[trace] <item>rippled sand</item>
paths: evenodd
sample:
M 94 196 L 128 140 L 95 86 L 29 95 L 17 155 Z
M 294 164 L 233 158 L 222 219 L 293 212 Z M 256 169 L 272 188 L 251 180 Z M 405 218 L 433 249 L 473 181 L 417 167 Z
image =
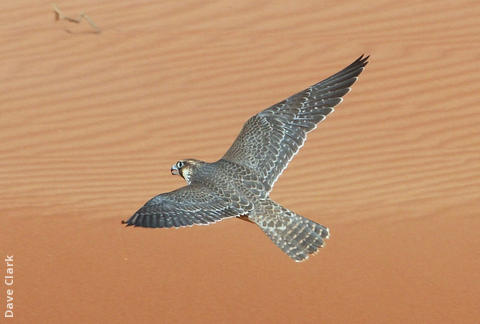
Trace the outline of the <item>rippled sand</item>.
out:
M 140 2 L 91 1 L 57 3 L 67 16 L 85 11 L 103 31 L 96 35 L 87 23 L 55 22 L 49 1 L 4 1 L 1 12 L 0 51 L 0 259 L 14 254 L 14 316 L 20 322 L 118 322 L 217 323 L 221 322 L 322 323 L 476 323 L 480 317 L 478 302 L 480 298 L 480 134 L 479 5 L 469 1 L 437 2 L 354 1 L 342 4 L 332 1 L 268 3 L 255 1 L 206 3 L 201 1 Z M 275 186 L 272 197 L 287 207 L 331 228 L 332 236 L 325 249 L 303 264 L 291 262 L 255 225 L 233 219 L 211 226 L 174 230 L 126 228 L 119 224 L 153 195 L 184 185 L 180 178 L 170 176 L 169 166 L 180 158 L 194 157 L 211 162 L 222 156 L 248 117 L 341 69 L 363 53 L 371 54 L 370 63 L 336 112 L 319 126 Z M 6 285 L 0 285 L 0 316 L 6 309 Z M 2 261 L 0 274 L 7 269 Z

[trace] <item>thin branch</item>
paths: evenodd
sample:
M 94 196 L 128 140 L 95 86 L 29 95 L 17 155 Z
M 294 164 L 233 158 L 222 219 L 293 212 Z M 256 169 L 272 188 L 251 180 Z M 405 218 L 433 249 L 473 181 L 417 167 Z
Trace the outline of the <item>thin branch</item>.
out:
M 100 29 L 86 13 L 82 12 L 79 16 L 78 18 L 72 18 L 64 15 L 62 12 L 54 2 L 52 5 L 54 12 L 56 21 L 61 20 L 65 20 L 69 22 L 80 24 L 83 18 L 95 31 L 96 33 L 100 33 L 101 31 Z

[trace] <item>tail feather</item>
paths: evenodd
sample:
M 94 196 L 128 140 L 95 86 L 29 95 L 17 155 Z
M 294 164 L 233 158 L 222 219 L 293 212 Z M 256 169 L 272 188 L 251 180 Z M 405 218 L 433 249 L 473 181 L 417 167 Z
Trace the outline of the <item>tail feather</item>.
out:
M 262 213 L 257 213 L 252 219 L 280 249 L 297 262 L 305 261 L 310 255 L 316 253 L 319 249 L 325 245 L 325 240 L 329 238 L 329 231 L 326 227 L 297 214 L 271 201 L 266 201 L 265 204 L 271 205 L 262 209 Z

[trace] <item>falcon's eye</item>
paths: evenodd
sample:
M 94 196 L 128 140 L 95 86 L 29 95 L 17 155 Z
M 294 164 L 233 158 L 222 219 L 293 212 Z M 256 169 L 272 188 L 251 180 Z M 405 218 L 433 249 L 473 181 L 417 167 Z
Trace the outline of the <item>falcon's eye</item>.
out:
M 176 165 L 178 169 L 180 169 L 184 166 L 184 162 L 180 161 L 178 161 Z

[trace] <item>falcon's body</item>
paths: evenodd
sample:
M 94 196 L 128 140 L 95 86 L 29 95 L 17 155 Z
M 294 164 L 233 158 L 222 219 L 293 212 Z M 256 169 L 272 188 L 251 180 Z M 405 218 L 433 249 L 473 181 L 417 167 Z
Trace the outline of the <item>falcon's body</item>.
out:
M 303 145 L 306 135 L 310 131 L 332 111 L 334 106 L 341 102 L 341 97 L 347 93 L 367 63 L 367 59 L 362 56 L 342 71 L 291 97 L 269 108 L 250 118 L 245 124 L 237 139 L 221 159 L 212 163 L 191 159 L 181 160 L 171 167 L 172 174 L 179 174 L 186 180 L 188 185 L 171 192 L 159 195 L 151 199 L 129 219 L 124 222 L 128 225 L 151 227 L 179 227 L 197 224 L 209 224 L 228 217 L 247 216 L 249 220 L 257 224 L 272 240 L 275 244 L 296 261 L 302 261 L 321 247 L 329 236 L 329 229 L 285 208 L 270 199 L 269 194 L 275 182 L 293 157 Z

